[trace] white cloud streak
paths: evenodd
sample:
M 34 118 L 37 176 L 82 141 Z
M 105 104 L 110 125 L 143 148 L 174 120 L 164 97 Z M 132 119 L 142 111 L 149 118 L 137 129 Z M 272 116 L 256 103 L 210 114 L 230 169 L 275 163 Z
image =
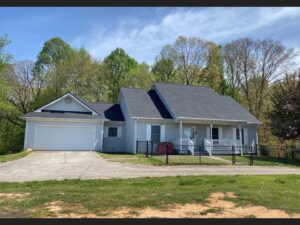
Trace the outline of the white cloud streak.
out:
M 260 30 L 265 27 L 276 26 L 276 24 L 290 18 L 300 18 L 300 8 L 219 8 L 177 8 L 163 17 L 157 22 L 139 22 L 138 18 L 134 18 L 120 21 L 116 27 L 107 27 L 104 25 L 96 25 L 94 29 L 89 33 L 76 38 L 72 43 L 77 47 L 84 47 L 88 49 L 92 55 L 102 59 L 117 47 L 121 47 L 140 62 L 145 61 L 151 64 L 163 45 L 174 42 L 179 35 L 190 36 L 195 36 L 222 44 L 223 43 L 240 37 L 251 36 Z

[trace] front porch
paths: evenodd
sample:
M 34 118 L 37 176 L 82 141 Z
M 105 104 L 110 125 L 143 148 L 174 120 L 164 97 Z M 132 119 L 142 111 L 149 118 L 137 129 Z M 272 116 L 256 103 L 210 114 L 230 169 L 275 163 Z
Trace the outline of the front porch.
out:
M 178 128 L 178 135 L 179 137 L 174 144 L 174 148 L 176 149 L 179 154 L 206 155 L 215 155 L 238 154 L 242 155 L 246 152 L 249 152 L 250 148 L 249 145 L 254 146 L 257 142 L 254 137 L 257 135 L 253 134 L 253 130 L 249 129 L 245 123 L 237 122 L 201 123 L 190 122 L 186 122 L 180 121 Z

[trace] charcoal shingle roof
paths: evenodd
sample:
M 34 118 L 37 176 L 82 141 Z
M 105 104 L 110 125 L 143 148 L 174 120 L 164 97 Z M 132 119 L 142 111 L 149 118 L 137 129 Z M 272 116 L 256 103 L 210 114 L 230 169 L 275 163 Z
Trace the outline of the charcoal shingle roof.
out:
M 150 90 L 133 88 L 121 88 L 121 91 L 124 96 L 130 112 L 131 117 L 144 117 L 162 119 L 172 119 L 171 115 L 170 114 L 163 103 L 161 101 L 159 97 L 154 90 Z
M 213 90 L 213 89 L 209 87 L 199 86 L 183 85 L 164 83 L 156 83 L 153 85 L 153 89 L 157 89 L 159 93 L 160 93 L 177 117 L 185 117 L 198 119 L 219 120 L 236 120 L 243 121 L 255 124 L 260 124 L 260 121 L 257 119 L 232 98 L 228 96 L 220 95 Z

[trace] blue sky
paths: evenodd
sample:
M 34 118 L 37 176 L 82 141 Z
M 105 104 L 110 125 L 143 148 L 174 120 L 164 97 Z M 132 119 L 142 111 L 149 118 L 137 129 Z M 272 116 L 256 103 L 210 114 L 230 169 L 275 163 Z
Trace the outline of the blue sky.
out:
M 45 41 L 53 37 L 58 36 L 75 48 L 84 47 L 97 59 L 102 59 L 117 47 L 121 47 L 138 61 L 152 63 L 162 47 L 166 44 L 173 43 L 178 35 L 195 36 L 222 44 L 241 37 L 262 38 L 270 38 L 282 41 L 287 46 L 300 50 L 300 8 L 277 8 L 273 7 L 247 8 L 216 7 L 200 8 L 187 7 L 183 8 L 137 7 L 133 8 L 127 7 L 94 8 L 84 7 L 44 7 L 4 8 L 0 9 L 0 35 L 7 34 L 11 42 L 7 48 L 7 52 L 13 54 L 15 60 L 35 60 Z

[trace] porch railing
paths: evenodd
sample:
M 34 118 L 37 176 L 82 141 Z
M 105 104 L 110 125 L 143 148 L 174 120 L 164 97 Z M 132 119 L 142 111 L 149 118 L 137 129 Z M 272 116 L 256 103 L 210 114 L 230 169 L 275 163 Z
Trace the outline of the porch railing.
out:
M 239 140 L 229 139 L 206 139 L 205 137 L 204 141 L 204 145 L 205 149 L 210 155 L 214 154 L 214 152 L 221 153 L 225 153 L 231 154 L 232 150 L 232 146 L 235 146 L 236 150 L 239 151 L 243 156 L 243 150 L 242 148 Z
M 177 140 L 178 143 L 177 143 L 180 147 L 179 151 L 180 150 L 181 150 L 185 151 L 188 150 L 193 156 L 194 154 L 194 150 L 195 144 L 191 139 L 187 138 L 182 138 Z M 181 140 L 181 144 L 180 145 L 180 140 Z

